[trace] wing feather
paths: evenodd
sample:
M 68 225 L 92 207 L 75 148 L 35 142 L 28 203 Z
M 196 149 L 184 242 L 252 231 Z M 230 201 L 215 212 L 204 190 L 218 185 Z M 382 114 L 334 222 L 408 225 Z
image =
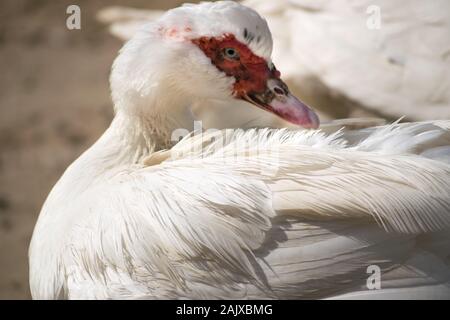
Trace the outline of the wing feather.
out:
M 429 159 L 415 153 L 419 149 L 413 146 L 399 151 L 388 132 L 422 134 L 401 125 L 394 125 L 389 129 L 383 128 L 386 140 L 374 144 L 370 139 L 381 133 L 374 131 L 357 144 L 350 144 L 340 132 L 328 135 L 318 132 L 293 132 L 286 130 L 221 131 L 188 137 L 170 150 L 171 156 L 160 164 L 125 171 L 86 195 L 81 203 L 77 226 L 71 232 L 66 265 L 87 267 L 70 271 L 67 282 L 72 297 L 193 298 L 284 298 L 325 297 L 357 288 L 365 282 L 367 265 L 378 264 L 385 273 L 404 264 L 416 249 L 418 237 L 450 228 L 450 168 L 446 163 Z M 429 240 L 432 248 L 439 248 L 438 242 Z M 88 254 L 76 248 L 91 248 Z M 424 139 L 415 139 L 417 144 L 423 144 Z

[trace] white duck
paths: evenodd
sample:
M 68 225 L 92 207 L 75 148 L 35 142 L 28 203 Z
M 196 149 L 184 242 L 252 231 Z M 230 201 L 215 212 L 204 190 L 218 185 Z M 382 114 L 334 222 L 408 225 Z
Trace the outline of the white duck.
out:
M 274 59 L 292 91 L 332 117 L 341 117 L 351 115 L 353 109 L 395 119 L 404 116 L 412 120 L 450 119 L 450 2 L 446 0 L 425 1 L 419 0 L 408 1 L 407 5 L 402 1 L 378 0 L 375 4 L 372 0 L 355 1 L 343 0 L 329 1 L 307 0 L 245 0 L 244 4 L 254 9 L 266 18 L 274 36 Z M 99 13 L 100 20 L 111 25 L 111 32 L 122 39 L 129 39 L 140 25 L 150 19 L 156 19 L 163 11 L 143 10 L 120 7 L 109 7 Z M 330 108 L 338 103 L 340 108 Z
M 170 149 L 171 137 L 180 128 L 191 129 L 194 118 L 188 107 L 199 100 L 220 100 L 224 103 L 244 99 L 292 122 L 314 128 L 318 123 L 313 112 L 288 92 L 270 60 L 272 41 L 266 22 L 251 9 L 232 2 L 214 2 L 180 7 L 169 11 L 154 23 L 146 26 L 124 46 L 112 69 L 111 86 L 116 115 L 110 126 L 101 138 L 67 169 L 46 200 L 35 228 L 30 247 L 30 285 L 33 298 L 42 299 L 64 298 L 275 298 L 450 298 L 449 236 L 450 218 L 450 122 L 403 124 L 328 135 L 316 130 L 293 131 L 268 129 L 212 131 L 187 137 Z M 367 268 L 373 264 L 381 270 L 381 290 L 367 290 Z M 246 102 L 242 107 L 255 108 Z

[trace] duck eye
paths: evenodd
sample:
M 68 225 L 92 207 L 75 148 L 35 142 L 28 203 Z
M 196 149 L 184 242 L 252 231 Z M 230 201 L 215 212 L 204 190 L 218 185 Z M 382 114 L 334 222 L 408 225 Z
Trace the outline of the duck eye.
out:
M 239 55 L 236 49 L 232 48 L 225 48 L 224 51 L 225 56 L 230 59 L 235 59 L 233 60 L 239 59 Z

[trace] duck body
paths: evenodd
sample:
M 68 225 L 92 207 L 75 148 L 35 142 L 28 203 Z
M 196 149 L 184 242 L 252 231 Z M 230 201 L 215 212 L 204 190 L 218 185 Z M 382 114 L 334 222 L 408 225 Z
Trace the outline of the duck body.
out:
M 448 262 L 450 239 L 448 231 L 450 178 L 448 130 L 430 123 L 394 125 L 375 129 L 361 140 L 362 131 L 331 135 L 318 132 L 258 131 L 229 131 L 222 139 L 229 142 L 197 152 L 199 140 L 211 141 L 208 136 L 187 138 L 172 149 L 174 155 L 160 164 L 147 167 L 132 158 L 118 160 L 122 146 L 104 153 L 99 163 L 97 152 L 117 141 L 113 124 L 103 137 L 67 170 L 48 198 L 33 236 L 31 275 L 34 298 L 66 298 L 77 299 L 134 298 L 168 299 L 177 298 L 338 298 L 343 294 L 342 298 L 448 298 L 450 273 Z M 371 264 L 381 268 L 381 290 L 367 290 L 368 268 Z M 87 175 L 73 183 L 80 170 Z M 403 139 L 417 141 L 406 146 Z
M 317 130 L 205 128 L 205 132 L 196 132 L 175 143 L 173 138 L 181 127 L 190 132 L 195 118 L 187 106 L 212 99 L 227 101 L 245 100 L 296 124 L 316 128 L 319 122 L 312 111 L 289 93 L 270 62 L 271 39 L 263 20 L 253 11 L 233 2 L 225 1 L 175 9 L 134 37 L 124 48 L 115 62 L 111 76 L 112 95 L 116 110 L 115 118 L 101 138 L 68 168 L 50 193 L 41 211 L 30 245 L 30 288 L 34 299 L 233 299 L 264 298 L 280 299 L 315 298 L 450 298 L 450 123 L 446 121 L 401 124 L 327 133 Z M 238 42 L 210 54 L 212 48 L 195 47 L 196 39 L 172 38 L 174 27 L 221 42 L 224 34 L 234 34 Z M 240 55 L 238 73 L 257 70 L 243 78 L 263 75 L 257 88 L 233 74 L 236 58 L 227 48 L 235 48 Z M 381 287 L 370 291 L 367 283 L 373 265 L 381 272 Z M 261 37 L 260 43 L 245 43 L 244 29 Z M 215 27 L 200 19 L 206 15 L 218 22 Z M 225 51 L 229 56 L 219 59 Z

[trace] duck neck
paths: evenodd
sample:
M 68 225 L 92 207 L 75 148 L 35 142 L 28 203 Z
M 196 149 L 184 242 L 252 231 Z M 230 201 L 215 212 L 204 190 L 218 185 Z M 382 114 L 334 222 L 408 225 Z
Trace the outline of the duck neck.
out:
M 108 162 L 110 167 L 119 167 L 141 163 L 143 159 L 156 151 L 170 148 L 173 144 L 177 142 L 179 137 L 193 131 L 194 119 L 189 108 L 181 108 L 172 112 L 175 116 L 162 113 L 134 115 L 124 114 L 122 111 L 117 113 L 110 126 L 104 134 L 92 148 L 94 156 L 101 162 Z
M 107 131 L 109 135 L 117 139 L 117 153 L 122 154 L 126 163 L 136 163 L 144 157 L 155 151 L 172 147 L 178 140 L 180 133 L 186 134 L 190 132 L 194 129 L 194 117 L 188 104 L 187 106 L 184 98 L 176 101 L 172 98 L 170 102 L 166 99 L 158 103 L 150 109 L 150 112 L 128 113 L 118 110 L 116 115 Z

